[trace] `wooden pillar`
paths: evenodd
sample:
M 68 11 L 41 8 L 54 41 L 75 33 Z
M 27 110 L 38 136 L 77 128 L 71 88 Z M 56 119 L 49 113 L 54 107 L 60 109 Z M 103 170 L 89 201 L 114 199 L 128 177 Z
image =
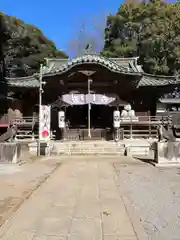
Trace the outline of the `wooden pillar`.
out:
M 130 139 L 133 139 L 133 137 L 132 137 L 132 122 L 130 123 Z M 131 120 L 132 121 L 132 120 Z

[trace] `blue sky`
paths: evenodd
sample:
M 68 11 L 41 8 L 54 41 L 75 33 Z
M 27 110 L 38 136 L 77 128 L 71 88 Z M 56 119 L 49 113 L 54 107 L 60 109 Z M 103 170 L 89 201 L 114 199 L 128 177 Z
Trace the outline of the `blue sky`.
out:
M 0 11 L 12 16 L 15 16 L 23 20 L 27 23 L 32 24 L 40 28 L 47 37 L 55 42 L 57 48 L 65 50 L 67 53 L 68 49 L 68 42 L 73 39 L 73 35 L 76 30 L 80 22 L 87 21 L 91 21 L 94 15 L 97 19 L 103 15 L 109 13 L 115 13 L 120 5 L 122 0 L 93 0 L 89 1 L 77 0 L 39 0 L 0 0 Z

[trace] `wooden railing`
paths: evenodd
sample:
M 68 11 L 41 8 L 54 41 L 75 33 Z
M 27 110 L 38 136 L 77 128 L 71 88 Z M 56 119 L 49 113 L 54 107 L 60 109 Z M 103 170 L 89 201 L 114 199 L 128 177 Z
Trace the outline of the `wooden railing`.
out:
M 120 121 L 121 121 L 121 125 L 131 124 L 136 125 L 144 125 L 161 124 L 163 120 L 163 122 L 165 122 L 172 121 L 172 117 L 170 116 L 135 116 L 137 117 L 122 118 L 121 116 Z
M 35 133 L 34 131 L 34 127 L 38 122 L 38 117 L 24 117 L 22 118 L 16 118 L 12 119 L 11 123 L 14 124 L 16 124 L 18 127 L 17 136 L 15 136 L 19 139 L 25 139 L 25 138 L 29 139 L 33 139 L 38 138 L 38 132 Z
M 15 117 L 13 118 L 12 116 L 10 117 L 6 114 L 2 116 L 0 116 L 0 127 L 8 127 L 14 124 L 17 125 L 18 129 L 16 137 L 19 139 L 31 139 L 38 138 L 38 135 L 33 132 L 34 125 L 37 123 L 38 123 L 38 117 Z
M 171 114 L 170 116 L 138 116 L 134 118 L 121 118 L 121 124 L 130 124 L 128 123 L 137 124 L 146 124 L 161 123 L 163 118 L 165 122 L 166 120 L 167 122 L 168 118 L 172 119 L 172 118 Z M 0 115 L 0 124 L 10 124 L 14 123 L 18 125 L 21 124 L 29 124 L 34 123 L 34 121 L 38 122 L 38 116 L 36 117 L 30 117 L 32 116 L 24 117 L 17 117 L 11 118 L 6 114 L 2 115 Z
M 121 121 L 120 126 L 123 130 L 124 139 L 125 138 L 156 138 L 157 136 L 157 126 L 162 123 L 162 118 L 164 122 L 171 121 L 172 117 L 170 116 L 138 116 L 135 118 L 131 118 L 127 119 L 121 118 Z M 16 124 L 18 127 L 18 133 L 17 137 L 22 138 L 38 138 L 38 133 L 34 134 L 33 131 L 33 127 L 35 123 L 38 123 L 38 117 L 26 117 L 9 119 L 7 115 L 0 116 L 0 121 L 1 127 L 3 124 L 9 126 L 7 125 Z M 77 140 L 79 138 L 86 139 L 87 132 L 86 131 L 81 129 L 81 134 L 72 131 L 66 134 L 69 139 L 75 139 Z M 97 138 L 106 138 L 105 136 L 109 134 L 110 136 L 111 132 L 106 132 L 106 129 L 105 129 L 100 132 L 93 130 L 93 134 L 97 135 Z
M 7 125 L 15 124 L 18 125 L 32 125 L 36 122 L 38 122 L 38 117 L 10 117 L 6 114 L 2 115 L 0 117 L 0 125 L 6 124 Z
M 152 127 L 150 124 L 148 129 L 148 127 L 143 129 L 134 128 L 134 126 L 130 126 L 128 130 L 128 128 L 124 129 L 123 128 L 124 138 L 127 139 L 139 139 L 143 138 L 141 139 L 157 138 L 157 129 L 156 127 Z
M 39 121 L 38 117 L 23 117 L 21 118 L 15 118 L 11 119 L 11 124 L 22 125 L 26 126 L 29 125 L 33 126 L 33 125 Z
M 120 124 L 123 131 L 124 138 L 128 139 L 151 138 L 157 138 L 157 126 L 163 123 L 171 123 L 172 121 L 172 116 L 166 116 L 168 115 L 164 116 L 139 116 L 132 118 L 127 119 L 123 118 L 121 118 L 121 122 Z

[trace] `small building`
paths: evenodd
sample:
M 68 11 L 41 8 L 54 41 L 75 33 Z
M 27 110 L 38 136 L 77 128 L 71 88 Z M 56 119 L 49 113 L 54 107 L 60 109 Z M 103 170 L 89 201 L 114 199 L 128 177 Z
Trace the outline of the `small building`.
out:
M 142 68 L 138 63 L 138 57 L 128 58 L 108 58 L 93 54 L 87 54 L 73 59 L 46 59 L 46 65 L 43 69 L 43 81 L 47 83 L 43 86 L 43 93 L 42 102 L 46 105 L 51 105 L 52 109 L 51 121 L 52 125 L 52 130 L 58 131 L 58 119 L 57 114 L 60 109 L 64 109 L 68 128 L 66 132 L 71 132 L 84 129 L 83 136 L 86 136 L 85 131 L 88 127 L 88 105 L 86 100 L 89 96 L 91 98 L 90 115 L 90 128 L 94 131 L 100 128 L 99 138 L 105 137 L 103 132 L 107 129 L 112 129 L 113 125 L 113 111 L 117 109 L 122 113 L 126 105 L 130 105 L 132 110 L 134 110 L 136 118 L 134 125 L 138 125 L 140 130 L 144 125 L 149 130 L 149 122 L 152 122 L 161 110 L 166 112 L 164 103 L 162 97 L 172 91 L 176 86 L 180 84 L 180 79 L 176 76 L 160 76 L 148 74 L 143 72 Z M 34 114 L 38 114 L 39 92 L 39 73 L 32 76 L 17 78 L 6 78 L 8 89 L 7 99 L 8 103 L 3 113 L 9 121 L 14 118 L 32 117 Z M 121 121 L 121 128 L 128 132 L 131 121 Z M 132 134 L 132 128 L 129 134 Z

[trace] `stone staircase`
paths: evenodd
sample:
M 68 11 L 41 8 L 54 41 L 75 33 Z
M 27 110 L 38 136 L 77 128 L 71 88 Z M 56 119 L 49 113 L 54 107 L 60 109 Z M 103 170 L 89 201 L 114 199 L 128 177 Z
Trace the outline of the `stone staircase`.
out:
M 77 141 L 57 142 L 53 142 L 53 147 L 51 153 L 51 155 L 62 155 L 66 156 L 71 155 L 93 155 L 103 155 L 116 156 L 120 156 L 124 155 L 125 149 L 125 145 L 119 142 L 120 143 L 117 143 L 113 141 L 105 141 L 101 140 L 103 141 Z

